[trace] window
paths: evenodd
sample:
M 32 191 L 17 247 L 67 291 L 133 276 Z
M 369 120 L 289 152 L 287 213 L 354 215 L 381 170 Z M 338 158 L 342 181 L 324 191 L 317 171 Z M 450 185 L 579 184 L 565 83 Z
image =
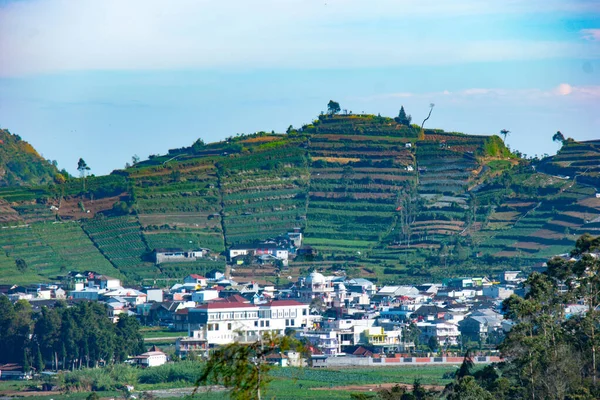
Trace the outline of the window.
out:
M 305 316 L 307 315 L 307 310 L 305 309 L 302 310 L 302 315 Z
M 230 330 L 232 329 L 232 323 L 228 323 L 227 325 L 227 329 Z
M 270 326 L 270 322 L 268 319 L 266 322 L 266 327 L 269 327 Z
M 285 326 L 289 326 L 289 321 L 287 318 L 285 321 Z
M 264 320 L 261 320 L 260 322 L 260 326 L 263 327 L 264 327 Z
M 292 326 L 295 326 L 295 321 L 293 318 L 290 322 L 291 327 Z
M 258 321 L 254 321 L 254 326 L 257 327 L 258 327 Z

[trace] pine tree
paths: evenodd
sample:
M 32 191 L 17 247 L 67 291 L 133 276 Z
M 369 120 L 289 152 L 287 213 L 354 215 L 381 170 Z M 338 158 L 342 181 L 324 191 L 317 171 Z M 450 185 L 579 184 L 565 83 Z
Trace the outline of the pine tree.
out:
M 29 357 L 26 347 L 23 351 L 23 362 L 22 360 L 23 372 L 25 373 L 29 372 L 31 368 L 30 367 Z
M 41 373 L 44 369 L 45 366 L 41 351 L 39 345 L 37 347 L 37 352 L 36 356 L 35 365 L 36 368 L 38 373 Z

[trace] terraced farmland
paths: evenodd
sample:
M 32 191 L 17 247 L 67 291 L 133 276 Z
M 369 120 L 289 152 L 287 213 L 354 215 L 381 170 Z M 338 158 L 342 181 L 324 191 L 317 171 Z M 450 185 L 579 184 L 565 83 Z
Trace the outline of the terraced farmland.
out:
M 35 224 L 31 226 L 33 230 L 61 259 L 68 267 L 69 270 L 83 271 L 89 270 L 115 277 L 119 277 L 121 274 L 98 250 L 77 222 L 64 222 L 62 223 L 51 223 Z
M 116 268 L 129 277 L 153 277 L 158 271 L 152 262 L 144 262 L 143 258 L 149 251 L 142 238 L 141 227 L 139 223 L 135 217 L 125 216 L 123 217 L 117 217 L 89 220 L 83 222 L 83 227 L 86 232 L 100 251 Z
M 600 186 L 600 141 L 597 140 L 579 142 L 569 141 L 565 142 L 560 150 L 555 156 L 544 159 L 540 165 L 540 169 L 550 174 L 573 177 L 577 176 L 579 182 L 596 186 Z
M 132 174 L 135 184 L 134 190 L 139 219 L 144 229 L 144 236 L 150 250 L 157 248 L 179 247 L 185 249 L 200 247 L 208 248 L 215 252 L 224 251 L 223 235 L 220 218 L 220 196 L 218 186 L 217 170 L 211 159 L 195 159 L 174 164 L 168 168 L 159 167 L 139 169 Z
M 482 265 L 491 270 L 507 267 L 521 268 L 571 248 L 573 240 L 582 233 L 600 234 L 600 200 L 595 197 L 595 188 L 600 186 L 600 141 L 565 142 L 558 155 L 541 161 L 524 160 L 512 155 L 498 136 L 473 136 L 433 129 L 423 130 L 383 116 L 351 115 L 324 115 L 299 129 L 290 129 L 288 135 L 262 132 L 232 136 L 221 142 L 206 144 L 199 140 L 191 146 L 174 149 L 107 176 L 87 177 L 85 190 L 79 178 L 50 186 L 0 188 L 0 271 L 0 280 L 15 271 L 15 256 L 26 261 L 27 269 L 17 278 L 24 282 L 48 278 L 66 269 L 90 269 L 135 280 L 139 278 L 181 277 L 190 273 L 223 268 L 223 262 L 206 259 L 193 263 L 152 264 L 150 253 L 154 248 L 209 248 L 214 254 L 223 252 L 228 245 L 270 238 L 302 227 L 306 243 L 320 251 L 321 257 L 302 266 L 346 268 L 356 274 L 368 273 L 373 279 L 390 280 L 406 278 L 427 280 L 431 277 L 475 271 Z
M 306 220 L 306 195 L 309 175 L 305 151 L 299 147 L 272 146 L 265 150 L 225 160 L 219 163 L 220 187 L 222 198 L 225 238 L 228 245 L 273 237 L 286 233 L 296 227 L 304 228 Z
M 377 124 L 373 124 L 374 118 L 358 116 L 320 119 L 316 134 L 311 137 L 308 149 L 312 159 L 306 234 L 306 243 L 325 253 L 356 255 L 365 253 L 380 243 L 393 227 L 397 216 L 397 209 L 406 188 L 414 184 L 416 176 L 411 141 L 415 135 L 413 131 L 389 119 Z
M 27 282 L 33 280 L 38 280 L 44 278 L 47 280 L 67 271 L 69 266 L 67 262 L 61 258 L 59 254 L 40 237 L 35 230 L 28 226 L 0 228 L 0 247 L 2 250 L 0 257 L 0 281 L 10 283 Z M 21 271 L 16 270 L 16 259 L 21 259 L 25 262 L 26 268 Z

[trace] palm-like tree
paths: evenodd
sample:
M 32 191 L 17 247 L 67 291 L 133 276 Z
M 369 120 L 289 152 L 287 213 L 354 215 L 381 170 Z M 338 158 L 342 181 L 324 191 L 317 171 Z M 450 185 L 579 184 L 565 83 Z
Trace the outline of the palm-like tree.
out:
M 502 129 L 500 132 L 500 133 L 504 138 L 504 142 L 506 142 L 506 137 L 509 135 L 510 131 L 506 129 Z

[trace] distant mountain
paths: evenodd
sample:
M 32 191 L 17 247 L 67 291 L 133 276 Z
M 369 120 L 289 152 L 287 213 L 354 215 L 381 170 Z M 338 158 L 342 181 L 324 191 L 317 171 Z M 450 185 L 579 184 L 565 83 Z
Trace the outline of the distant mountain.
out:
M 190 147 L 169 150 L 166 155 L 154 155 L 125 170 L 114 171 L 111 175 L 68 180 L 57 184 L 0 188 L 0 225 L 21 227 L 0 230 L 0 282 L 27 282 L 51 278 L 66 270 L 93 270 L 138 281 L 142 279 L 180 278 L 188 274 L 224 268 L 224 259 L 154 265 L 149 254 L 156 248 L 207 248 L 217 255 L 231 245 L 271 239 L 299 227 L 304 235 L 304 242 L 319 254 L 291 264 L 291 269 L 277 272 L 273 267 L 250 268 L 236 265 L 235 275 L 273 281 L 317 267 L 330 273 L 343 268 L 350 276 L 363 276 L 381 283 L 392 281 L 429 281 L 451 276 L 492 274 L 505 269 L 528 269 L 553 255 L 570 251 L 577 236 L 584 233 L 600 234 L 600 198 L 595 197 L 599 161 L 597 142 L 567 142 L 557 156 L 538 160 L 525 160 L 511 153 L 498 135 L 471 135 L 434 129 L 422 129 L 403 118 L 351 115 L 323 115 L 298 129 L 290 127 L 285 134 L 260 132 L 206 144 L 200 139 Z M 28 269 L 17 272 L 16 259 L 24 259 Z
M 0 186 L 29 185 L 34 185 L 50 183 L 58 173 L 57 169 L 53 164 L 41 157 L 33 147 L 27 142 L 22 140 L 20 136 L 12 134 L 7 130 L 0 129 Z

